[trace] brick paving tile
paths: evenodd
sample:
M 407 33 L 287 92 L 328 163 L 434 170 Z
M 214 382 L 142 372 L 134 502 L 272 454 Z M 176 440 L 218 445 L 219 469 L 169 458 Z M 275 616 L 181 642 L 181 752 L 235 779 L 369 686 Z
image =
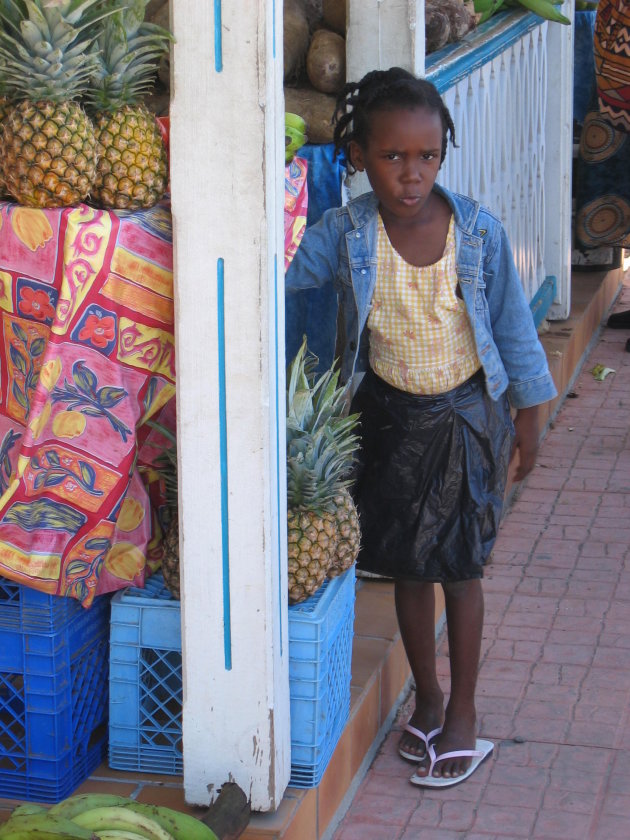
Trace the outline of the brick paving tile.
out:
M 596 824 L 592 827 L 589 836 L 589 840 L 628 840 L 629 832 L 628 815 L 624 817 L 612 816 L 604 816 L 597 820 Z
M 541 840 L 549 838 L 569 837 L 573 840 L 589 840 L 591 818 L 590 814 L 584 814 L 573 811 L 559 811 L 554 809 L 550 811 L 541 810 L 538 815 L 531 835 L 532 839 Z
M 514 492 L 489 563 L 484 584 L 486 615 L 478 687 L 478 722 L 481 736 L 494 740 L 495 752 L 464 784 L 441 790 L 417 789 L 408 782 L 413 766 L 401 761 L 396 751 L 402 723 L 414 709 L 410 694 L 392 731 L 388 733 L 332 840 L 512 840 L 521 837 L 533 840 L 630 840 L 630 423 L 630 355 L 624 352 L 625 337 L 604 328 L 572 387 L 578 399 L 566 399 L 541 445 L 535 470 Z M 448 648 L 444 632 L 438 643 L 437 673 L 448 697 L 449 683 Z M 598 362 L 617 371 L 602 382 L 595 381 L 589 370 Z M 630 276 L 616 305 L 620 311 L 630 306 Z
M 526 808 L 518 806 L 503 807 L 488 804 L 478 810 L 473 827 L 477 832 L 487 832 L 496 833 L 502 837 L 531 837 L 531 832 L 537 816 L 537 807 Z

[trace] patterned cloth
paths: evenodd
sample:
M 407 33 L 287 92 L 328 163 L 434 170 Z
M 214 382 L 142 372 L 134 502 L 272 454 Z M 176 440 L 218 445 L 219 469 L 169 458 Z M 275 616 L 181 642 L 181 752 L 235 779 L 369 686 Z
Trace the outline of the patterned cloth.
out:
M 0 359 L 0 575 L 48 593 L 73 596 L 88 607 L 94 596 L 132 584 L 143 586 L 146 571 L 159 564 L 163 502 L 152 463 L 166 441 L 145 422 L 151 417 L 174 429 L 174 356 L 171 217 L 168 203 L 131 215 L 119 215 L 85 206 L 43 211 L 0 201 L 0 307 L 3 348 Z
M 598 98 L 600 112 L 611 125 L 626 132 L 630 131 L 630 5 L 624 0 L 600 0 L 597 10 L 595 26 L 594 51 Z
M 579 154 L 575 169 L 576 222 L 575 226 L 576 244 L 586 248 L 605 246 L 630 247 L 630 7 L 621 0 L 602 0 L 597 8 L 594 39 L 595 71 L 591 101 L 580 136 Z
M 444 254 L 436 264 L 419 267 L 409 264 L 394 250 L 379 214 L 377 251 L 378 273 L 368 324 L 370 331 L 370 365 L 379 377 L 400 390 L 417 394 L 439 394 L 451 390 L 471 377 L 480 366 L 476 351 L 473 333 L 463 301 L 457 296 L 454 223 L 451 217 Z

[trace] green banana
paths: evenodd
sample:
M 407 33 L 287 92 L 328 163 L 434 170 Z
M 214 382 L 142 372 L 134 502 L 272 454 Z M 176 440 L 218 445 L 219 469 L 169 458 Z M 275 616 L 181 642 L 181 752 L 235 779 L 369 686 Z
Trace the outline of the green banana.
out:
M 503 0 L 474 0 L 474 10 L 476 14 L 480 14 L 480 18 L 478 19 L 478 23 L 482 23 L 489 19 L 494 14 L 498 11 L 503 4 Z
M 132 800 L 124 807 L 145 815 L 154 820 L 170 833 L 177 840 L 219 840 L 216 834 L 203 822 L 188 814 L 162 806 L 158 806 L 141 803 Z
M 41 805 L 34 803 L 27 802 L 19 805 L 14 808 L 11 813 L 11 818 L 19 816 L 24 816 L 43 813 L 47 812 L 47 808 Z
M 570 20 L 555 7 L 561 3 L 555 3 L 550 0 L 505 0 L 504 5 L 514 7 L 521 6 L 533 12 L 544 19 L 564 24 L 570 24 Z
M 68 819 L 72 819 L 77 815 L 89 810 L 99 807 L 115 806 L 116 805 L 121 806 L 127 804 L 130 800 L 124 797 L 118 795 L 106 793 L 92 793 L 88 794 L 79 794 L 71 796 L 52 806 L 47 813 L 62 816 Z
M 118 829 L 138 834 L 147 840 L 175 840 L 174 836 L 154 820 L 129 808 L 118 805 L 111 806 L 97 807 L 79 814 L 72 819 L 75 824 L 92 831 L 98 835 L 101 831 Z
M 0 839 L 5 840 L 94 840 L 94 835 L 90 829 L 78 825 L 71 821 L 59 816 L 51 816 L 46 810 L 44 813 L 28 814 L 13 816 L 0 828 Z
M 114 830 L 100 830 L 98 836 L 99 840 L 145 840 L 145 836 L 124 830 L 112 829 Z

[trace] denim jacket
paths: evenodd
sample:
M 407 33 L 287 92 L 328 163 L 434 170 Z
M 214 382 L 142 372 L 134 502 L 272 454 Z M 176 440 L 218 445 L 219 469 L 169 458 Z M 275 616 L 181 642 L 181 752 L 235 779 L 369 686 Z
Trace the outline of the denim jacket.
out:
M 456 265 L 459 288 L 472 325 L 478 356 L 483 368 L 488 392 L 496 401 L 505 391 L 513 408 L 523 408 L 543 403 L 557 395 L 556 390 L 513 259 L 511 249 L 501 222 L 475 200 L 449 191 L 435 184 L 434 188 L 450 205 L 455 221 Z M 370 191 L 344 206 L 327 210 L 317 224 L 308 228 L 286 275 L 286 292 L 322 286 L 330 281 L 334 284 L 343 316 L 344 344 L 341 360 L 341 378 L 345 382 L 355 373 L 368 368 L 368 340 L 366 327 L 377 277 L 377 232 L 378 198 Z

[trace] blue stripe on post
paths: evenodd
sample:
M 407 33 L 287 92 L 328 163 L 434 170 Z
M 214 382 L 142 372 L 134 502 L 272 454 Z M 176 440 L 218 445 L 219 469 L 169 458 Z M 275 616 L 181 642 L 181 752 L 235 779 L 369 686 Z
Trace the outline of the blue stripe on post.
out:
M 280 611 L 279 625 L 280 637 L 280 655 L 283 656 L 282 613 L 283 594 L 282 587 L 282 570 L 281 563 L 282 553 L 280 548 L 282 537 L 280 486 L 280 463 L 281 453 L 286 452 L 286 442 L 280 440 L 280 401 L 278 368 L 279 350 L 278 305 L 278 289 L 277 254 L 274 254 L 274 316 L 275 338 L 275 372 L 276 396 L 275 400 L 276 440 L 276 476 L 277 498 L 277 518 L 278 562 L 279 599 Z
M 276 57 L 276 0 L 273 0 L 272 7 L 272 53 L 274 60 Z
M 215 58 L 215 69 L 217 72 L 221 72 L 223 68 L 222 59 L 222 34 L 221 11 L 221 0 L 214 0 L 214 36 Z
M 220 257 L 217 261 L 217 302 L 218 324 L 218 373 L 219 395 L 219 432 L 220 454 L 221 505 L 222 554 L 223 590 L 224 633 L 224 658 L 226 670 L 231 670 L 232 666 L 229 558 L 228 484 L 227 441 L 226 398 L 225 353 L 225 312 L 224 289 L 224 259 Z

